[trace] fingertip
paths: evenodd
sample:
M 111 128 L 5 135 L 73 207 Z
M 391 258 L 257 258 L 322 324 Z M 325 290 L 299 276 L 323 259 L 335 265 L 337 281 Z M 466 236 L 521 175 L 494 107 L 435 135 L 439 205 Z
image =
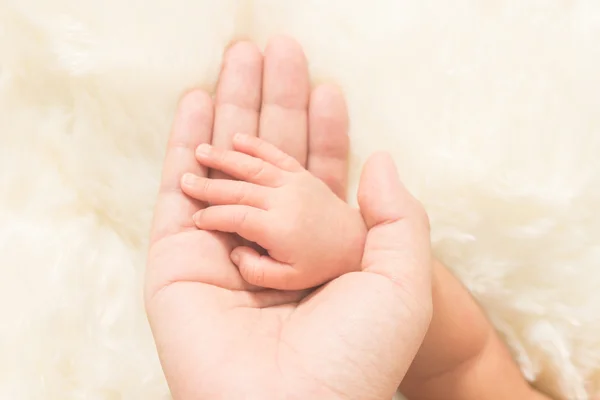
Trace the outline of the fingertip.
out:
M 372 154 L 367 160 L 363 168 L 361 176 L 361 183 L 369 186 L 370 189 L 375 189 L 378 191 L 388 192 L 391 187 L 395 187 L 401 184 L 395 163 L 393 159 L 389 153 L 383 151 L 379 151 Z M 372 190 L 368 190 L 365 194 L 372 193 Z
M 230 257 L 232 261 L 238 268 L 243 279 L 249 284 L 262 287 L 265 282 L 265 271 L 259 264 L 260 255 L 252 248 L 244 246 L 239 246 L 232 250 Z
M 183 113 L 188 114 L 208 110 L 212 110 L 213 102 L 211 96 L 206 92 L 200 89 L 193 89 L 193 90 L 186 92 L 182 97 L 180 101 L 180 109 Z
M 247 54 L 253 56 L 258 53 L 260 56 L 260 50 L 258 46 L 252 41 L 245 38 L 238 37 L 230 41 L 225 47 L 225 54 L 226 56 L 236 52 Z
M 202 218 L 203 210 L 199 210 L 193 214 L 192 219 L 194 223 L 197 227 L 200 227 L 202 220 Z
M 202 159 L 206 159 L 211 153 L 213 149 L 213 148 L 210 144 L 206 143 L 201 143 L 196 149 L 195 153 L 197 158 Z
M 346 121 L 348 120 L 347 115 L 348 114 L 347 105 L 343 91 L 340 86 L 330 83 L 324 83 L 315 87 L 312 92 L 311 102 L 312 112 L 321 112 L 330 115 L 335 115 L 339 120 L 341 116 Z
M 248 143 L 254 138 L 259 139 L 253 135 L 249 135 L 244 133 L 239 132 L 234 135 L 232 140 L 233 140 L 234 145 L 237 144 L 244 144 Z
M 288 116 L 290 111 L 296 114 L 300 111 L 305 112 L 309 106 L 310 90 L 309 75 L 307 59 L 302 46 L 295 40 L 286 36 L 276 36 L 271 39 L 267 45 L 264 54 L 264 65 L 263 104 L 274 104 L 285 109 Z
M 361 212 L 369 228 L 382 223 L 408 218 L 418 225 L 424 226 L 426 230 L 430 230 L 430 221 L 426 210 L 422 203 L 409 191 L 400 179 L 396 165 L 390 154 L 386 152 L 377 152 L 372 155 L 364 166 L 359 185 L 358 200 Z
M 256 250 L 251 247 L 247 246 L 237 246 L 239 247 L 235 247 L 232 251 L 232 255 L 234 253 L 240 258 L 246 256 L 259 256 L 259 254 Z
M 398 174 L 396 164 L 389 152 L 383 151 L 377 151 L 371 155 L 367 162 L 370 166 L 370 170 L 374 170 L 378 171 L 378 175 L 382 177 L 380 178 L 388 182 L 400 183 L 399 175 Z
M 245 134 L 240 132 L 233 135 L 232 142 L 233 150 L 244 153 L 248 155 L 255 156 L 255 151 L 259 144 L 261 139 L 255 136 Z
M 230 256 L 231 260 L 239 267 L 241 263 L 245 261 L 247 257 L 252 257 L 259 256 L 258 252 L 252 248 L 247 246 L 238 246 L 233 249 Z
M 411 196 L 404 188 L 399 178 L 394 161 L 388 152 L 377 152 L 370 156 L 363 168 L 359 184 L 358 195 L 358 201 L 363 217 L 369 228 L 389 220 L 395 220 L 403 217 L 403 213 L 407 212 L 406 207 Z
M 231 253 L 230 256 L 231 261 L 237 266 L 239 266 L 241 258 L 241 257 L 239 253 L 235 248 Z
M 311 134 L 309 138 L 311 142 L 311 146 L 318 146 L 320 153 L 326 156 L 342 159 L 347 156 L 349 149 L 350 141 L 348 133 L 349 131 L 349 118 L 347 106 L 343 93 L 336 85 L 328 84 L 323 84 L 314 89 L 311 95 L 309 114 L 311 129 Z
M 262 74 L 263 56 L 256 44 L 249 41 L 239 41 L 229 47 L 225 54 L 222 69 L 226 75 L 221 77 L 220 83 L 217 90 L 217 103 L 220 104 L 224 102 L 234 103 L 237 105 L 249 110 L 259 110 L 261 99 L 261 94 L 259 88 Z M 251 83 L 248 78 L 253 79 Z
M 182 187 L 186 187 L 188 188 L 193 187 L 198 180 L 198 176 L 192 173 L 186 173 L 182 176 L 181 181 L 181 183 Z
M 223 70 L 226 66 L 226 64 L 235 64 L 235 68 L 239 68 L 252 70 L 262 66 L 262 61 L 263 57 L 257 45 L 250 41 L 243 40 L 232 43 L 225 51 L 224 57 Z
M 304 57 L 304 52 L 303 48 L 299 42 L 295 39 L 289 36 L 279 34 L 281 35 L 275 35 L 270 38 L 265 49 L 265 54 L 272 51 L 283 52 L 287 52 L 295 56 L 302 54 Z
M 180 147 L 193 145 L 195 146 L 197 142 L 210 141 L 211 134 L 213 126 L 213 103 L 211 98 L 205 91 L 198 89 L 194 89 L 183 96 L 180 101 L 176 112 L 172 130 L 169 140 L 169 147 Z

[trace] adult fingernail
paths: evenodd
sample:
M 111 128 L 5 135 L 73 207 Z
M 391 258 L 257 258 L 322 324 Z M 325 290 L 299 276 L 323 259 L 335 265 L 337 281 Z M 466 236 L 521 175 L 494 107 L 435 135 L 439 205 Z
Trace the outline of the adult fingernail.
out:
M 198 146 L 196 153 L 199 156 L 205 156 L 209 154 L 211 150 L 211 146 L 210 145 L 205 143 Z
M 197 224 L 200 222 L 202 210 L 198 211 L 192 216 L 193 221 Z
M 238 264 L 240 260 L 240 257 L 238 253 L 234 251 L 235 252 L 232 252 L 230 257 L 232 261 L 236 264 Z

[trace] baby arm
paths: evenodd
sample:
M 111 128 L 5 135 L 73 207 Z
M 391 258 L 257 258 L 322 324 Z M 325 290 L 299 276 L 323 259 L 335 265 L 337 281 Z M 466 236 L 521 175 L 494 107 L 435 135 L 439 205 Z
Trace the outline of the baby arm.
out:
M 283 290 L 300 290 L 320 285 L 349 272 L 360 270 L 361 261 L 367 229 L 360 213 L 335 195 L 325 184 L 311 174 L 297 161 L 270 144 L 258 138 L 246 135 L 235 135 L 233 142 L 235 151 L 220 150 L 208 145 L 198 146 L 197 155 L 198 162 L 208 168 L 220 171 L 238 180 L 212 179 L 186 174 L 182 180 L 182 190 L 190 197 L 208 203 L 209 207 L 198 212 L 193 220 L 199 229 L 236 233 L 248 241 L 256 243 L 267 251 L 269 255 L 262 255 L 250 247 L 240 246 L 232 250 L 231 259 L 238 267 L 243 278 L 251 284 L 264 287 Z
M 549 398 L 531 388 L 522 375 L 510 353 L 477 303 L 456 277 L 441 263 L 435 261 L 433 271 L 433 317 L 424 341 L 400 388 L 407 398 L 413 400 L 549 400 Z

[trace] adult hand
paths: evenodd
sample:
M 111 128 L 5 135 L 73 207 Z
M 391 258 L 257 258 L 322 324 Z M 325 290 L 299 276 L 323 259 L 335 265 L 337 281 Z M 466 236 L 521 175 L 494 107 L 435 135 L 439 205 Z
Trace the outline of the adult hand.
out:
M 323 86 L 310 92 L 306 62 L 299 45 L 280 37 L 269 44 L 264 59 L 253 45 L 244 42 L 236 44 L 227 52 L 214 107 L 209 95 L 193 91 L 182 101 L 171 133 L 153 227 L 146 282 L 146 306 L 162 365 L 174 397 L 179 399 L 302 398 L 378 399 L 391 397 L 410 363 L 424 335 L 431 315 L 430 280 L 430 254 L 427 219 L 421 207 L 399 183 L 391 159 L 381 155 L 371 159 L 364 171 L 359 199 L 365 220 L 370 228 L 362 272 L 345 275 L 312 293 L 263 290 L 246 285 L 228 256 L 237 242 L 234 236 L 196 230 L 190 217 L 203 206 L 193 202 L 179 191 L 181 176 L 186 172 L 207 176 L 193 156 L 198 144 L 211 141 L 216 146 L 229 147 L 232 134 L 239 132 L 260 135 L 296 158 L 343 197 L 347 167 L 347 117 L 343 97 L 331 86 Z

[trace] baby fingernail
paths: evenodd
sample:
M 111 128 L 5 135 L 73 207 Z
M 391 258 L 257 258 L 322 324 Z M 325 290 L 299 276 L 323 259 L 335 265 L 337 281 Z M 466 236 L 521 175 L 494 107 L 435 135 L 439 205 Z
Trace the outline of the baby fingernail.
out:
M 196 154 L 200 156 L 205 156 L 209 154 L 211 150 L 211 146 L 208 144 L 203 144 L 199 145 L 196 151 Z
M 182 179 L 182 183 L 187 186 L 191 186 L 196 182 L 197 178 L 194 174 L 189 173 L 185 173 L 187 174 L 184 174 Z
M 202 211 L 197 211 L 192 217 L 193 220 L 196 224 L 200 222 L 201 216 Z
M 236 133 L 234 136 L 234 140 L 239 141 L 237 142 L 242 142 L 246 140 L 248 136 L 242 133 Z
M 236 252 L 232 252 L 230 257 L 232 261 L 236 264 L 238 264 L 240 260 L 240 257 L 238 253 Z

